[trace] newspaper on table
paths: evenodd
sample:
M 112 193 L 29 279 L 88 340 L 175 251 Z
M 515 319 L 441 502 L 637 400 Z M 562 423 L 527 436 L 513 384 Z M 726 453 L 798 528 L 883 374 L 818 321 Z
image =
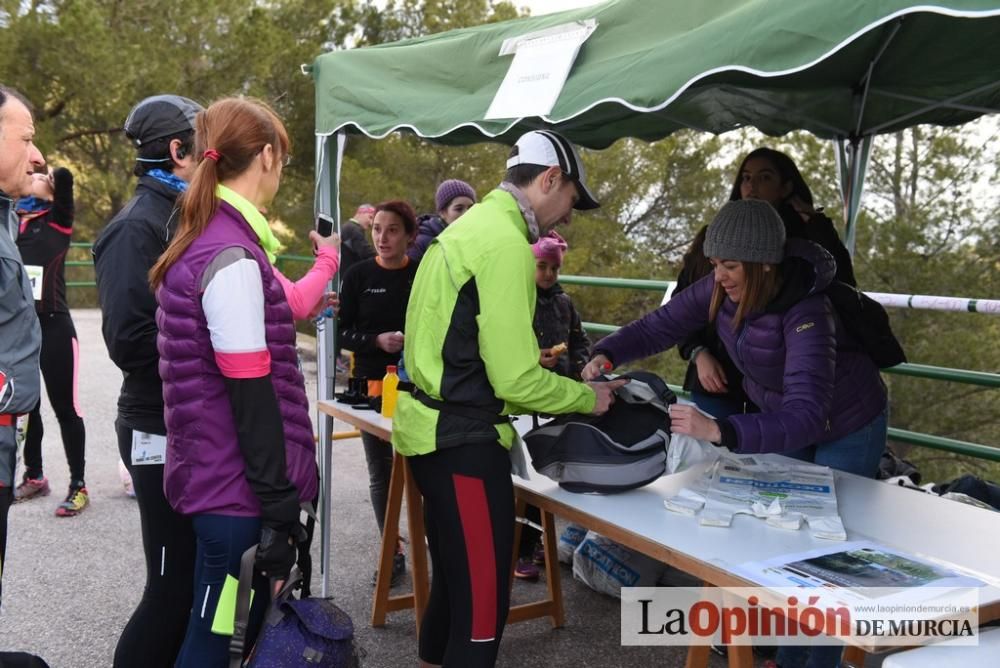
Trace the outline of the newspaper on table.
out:
M 724 454 L 697 481 L 663 503 L 668 510 L 698 517 L 700 524 L 707 526 L 729 527 L 736 514 L 748 514 L 765 520 L 769 526 L 790 530 L 799 530 L 805 521 L 813 537 L 831 540 L 846 540 L 846 532 L 839 514 L 832 471 L 827 467 L 810 464 L 778 463 L 756 455 Z
M 955 565 L 887 546 L 872 540 L 859 540 L 842 543 L 835 547 L 821 547 L 759 561 L 744 563 L 732 569 L 735 574 L 757 584 L 782 591 L 791 588 L 808 591 L 810 596 L 817 596 L 826 603 L 829 596 L 840 602 L 860 603 L 876 600 L 884 606 L 926 604 L 941 596 L 972 596 L 972 604 L 978 605 L 980 596 L 989 598 L 991 590 L 985 588 L 997 586 L 988 576 L 964 570 Z

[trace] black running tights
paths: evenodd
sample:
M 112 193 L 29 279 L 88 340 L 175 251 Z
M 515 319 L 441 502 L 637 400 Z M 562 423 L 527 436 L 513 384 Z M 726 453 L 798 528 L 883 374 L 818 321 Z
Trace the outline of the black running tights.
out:
M 426 662 L 450 668 L 481 668 L 494 666 L 509 609 L 511 563 L 514 523 L 514 497 L 508 451 L 499 444 L 480 443 L 448 448 L 425 455 L 409 457 L 411 472 L 424 500 L 426 533 L 432 562 L 432 581 L 428 603 L 422 620 L 419 642 L 419 657 Z
M 59 424 L 63 445 L 70 471 L 71 484 L 81 485 L 84 480 L 85 456 L 85 429 L 77 398 L 79 375 L 79 348 L 74 325 L 69 313 L 41 313 L 39 317 L 42 335 L 40 366 L 50 402 Z M 40 412 L 41 400 L 30 413 L 24 448 L 25 475 L 36 480 L 43 476 L 42 445 L 44 430 Z
M 192 606 L 196 540 L 190 519 L 177 514 L 168 503 L 163 492 L 163 465 L 131 465 L 133 430 L 116 421 L 116 427 L 120 456 L 130 471 L 138 503 L 147 574 L 142 597 L 121 635 L 115 651 L 113 668 L 171 668 L 183 641 Z

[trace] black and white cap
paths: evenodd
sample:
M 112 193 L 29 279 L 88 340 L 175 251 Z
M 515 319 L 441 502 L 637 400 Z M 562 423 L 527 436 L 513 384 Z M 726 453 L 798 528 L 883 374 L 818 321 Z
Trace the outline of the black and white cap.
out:
M 579 198 L 574 208 L 578 210 L 589 210 L 598 208 L 600 204 L 593 196 L 585 183 L 585 173 L 583 164 L 575 148 L 567 139 L 555 132 L 546 130 L 530 131 L 521 136 L 515 144 L 507 161 L 507 169 L 522 164 L 538 165 L 546 167 L 557 166 L 577 187 Z
M 160 138 L 194 130 L 196 114 L 203 110 L 202 106 L 188 98 L 176 95 L 165 94 L 146 98 L 137 104 L 130 112 L 124 123 L 124 132 L 137 148 Z

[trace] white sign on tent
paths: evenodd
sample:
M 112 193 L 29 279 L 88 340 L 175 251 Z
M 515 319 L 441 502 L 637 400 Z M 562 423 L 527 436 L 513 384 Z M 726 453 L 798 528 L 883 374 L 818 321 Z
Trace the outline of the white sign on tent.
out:
M 486 120 L 548 115 L 556 103 L 581 46 L 597 27 L 597 21 L 591 20 L 566 24 L 547 30 L 503 41 L 499 56 L 514 54 L 513 60 L 485 116 Z

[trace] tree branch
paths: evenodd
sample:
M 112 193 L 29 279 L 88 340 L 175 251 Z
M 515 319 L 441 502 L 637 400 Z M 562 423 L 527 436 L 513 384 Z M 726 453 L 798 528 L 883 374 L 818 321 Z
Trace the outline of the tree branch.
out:
M 76 132 L 65 135 L 56 141 L 57 145 L 83 137 L 87 136 L 108 134 L 112 134 L 124 131 L 124 127 L 119 126 L 103 129 L 89 129 Z

